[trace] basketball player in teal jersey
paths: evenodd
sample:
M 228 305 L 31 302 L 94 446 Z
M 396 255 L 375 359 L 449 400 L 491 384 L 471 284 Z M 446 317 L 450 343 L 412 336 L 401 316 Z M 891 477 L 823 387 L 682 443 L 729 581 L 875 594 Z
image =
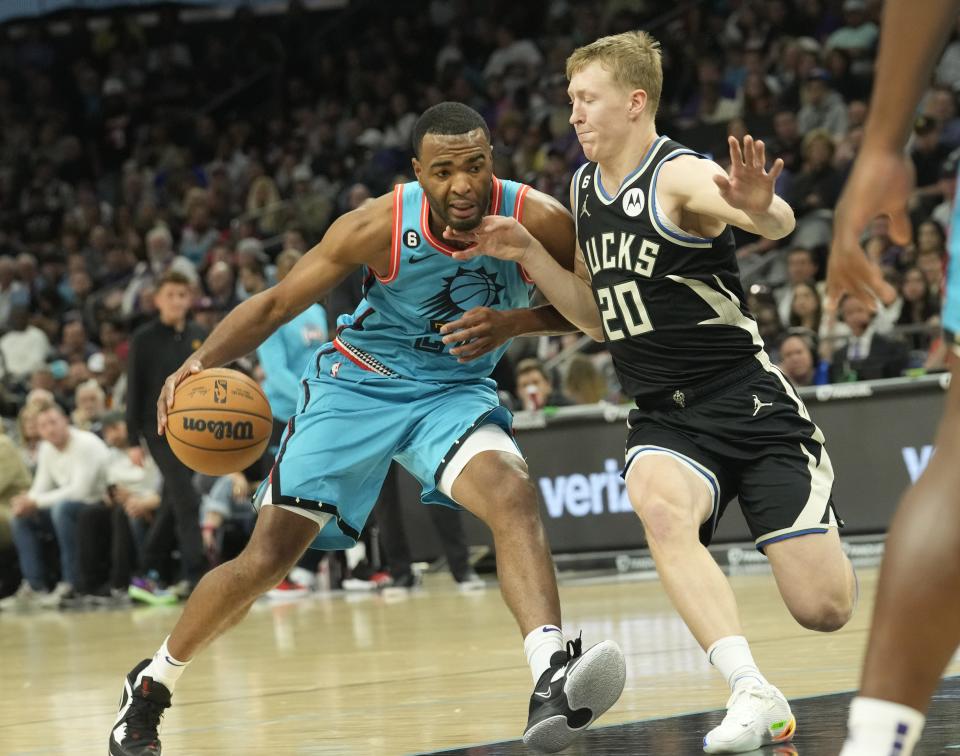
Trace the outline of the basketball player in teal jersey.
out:
M 341 317 L 335 339 L 320 348 L 302 376 L 299 404 L 286 429 L 270 478 L 261 485 L 255 501 L 261 511 L 252 538 L 240 557 L 208 573 L 194 591 L 174 629 L 153 658 L 142 661 L 127 675 L 118 716 L 109 739 L 112 756 L 154 756 L 160 753 L 157 725 L 183 669 L 208 643 L 241 620 L 255 600 L 285 576 L 307 547 L 341 549 L 356 543 L 393 458 L 421 482 L 423 502 L 466 508 L 488 524 L 493 533 L 502 595 L 520 627 L 534 683 L 524 741 L 537 750 L 559 751 L 616 701 L 624 687 L 625 664 L 619 647 L 607 640 L 582 653 L 578 640 L 564 645 L 554 568 L 539 515 L 536 493 L 512 436 L 510 413 L 499 404 L 495 383 L 487 378 L 513 335 L 571 329 L 552 307 L 528 309 L 531 285 L 520 266 L 495 260 L 457 261 L 454 246 L 442 240 L 443 228 L 473 229 L 487 213 L 515 217 L 567 268 L 572 269 L 573 223 L 565 208 L 548 196 L 493 175 L 489 131 L 478 113 L 459 103 L 441 103 L 424 112 L 414 129 L 416 179 L 340 218 L 281 283 L 238 306 L 167 382 L 158 401 L 158 430 L 164 432 L 178 382 L 204 368 L 219 366 L 251 352 L 278 327 L 308 307 L 359 266 L 366 268 L 365 298 L 352 315 Z M 459 347 L 445 345 L 438 331 L 447 323 L 457 322 Z
M 848 723 L 848 737 L 841 756 L 911 756 L 922 732 L 929 703 L 944 670 L 960 641 L 960 384 L 960 363 L 954 361 L 946 409 L 936 437 L 936 452 L 923 474 L 902 500 L 888 534 L 859 696 L 852 703 Z M 884 10 L 874 88 L 862 146 L 836 210 L 834 236 L 828 264 L 828 293 L 834 306 L 843 294 L 859 297 L 872 309 L 876 296 L 887 285 L 878 266 L 871 264 L 858 242 L 863 231 L 874 217 L 887 214 L 891 221 L 891 235 L 903 244 L 912 236 L 907 210 L 912 180 L 904 150 L 920 96 L 929 84 L 931 71 L 956 20 L 960 5 L 956 0 L 887 0 Z M 943 318 L 945 337 L 960 356 L 960 201 L 955 201 Z

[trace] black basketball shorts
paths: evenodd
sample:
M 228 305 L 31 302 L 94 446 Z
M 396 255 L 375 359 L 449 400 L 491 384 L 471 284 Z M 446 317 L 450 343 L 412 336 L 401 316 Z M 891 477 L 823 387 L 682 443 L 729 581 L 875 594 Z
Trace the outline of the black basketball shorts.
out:
M 757 369 L 741 380 L 690 403 L 678 390 L 673 408 L 635 409 L 629 415 L 624 478 L 638 458 L 648 455 L 666 455 L 687 466 L 703 480 L 713 501 L 713 512 L 700 529 L 700 541 L 707 546 L 728 503 L 736 496 L 759 551 L 770 543 L 812 533 L 825 533 L 839 525 L 832 501 L 834 474 L 821 431 L 811 420 L 806 408 L 790 381 L 774 366 L 757 363 Z

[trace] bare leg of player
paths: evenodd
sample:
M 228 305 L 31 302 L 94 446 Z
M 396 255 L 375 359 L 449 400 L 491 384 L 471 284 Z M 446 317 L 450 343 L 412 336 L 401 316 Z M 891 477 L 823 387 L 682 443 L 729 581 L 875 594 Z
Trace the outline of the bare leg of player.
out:
M 497 451 L 485 451 L 473 457 L 453 483 L 451 490 L 454 499 L 485 522 L 492 531 L 497 557 L 497 569 L 502 595 L 524 635 L 524 648 L 535 684 L 524 741 L 529 747 L 550 752 L 564 749 L 591 723 L 614 704 L 622 692 L 625 680 L 625 662 L 621 651 L 612 641 L 603 641 L 582 653 L 579 639 L 564 646 L 560 623 L 560 606 L 553 563 L 539 513 L 537 496 L 522 459 L 518 455 Z
M 157 729 L 162 712 L 170 705 L 172 692 L 187 663 L 208 644 L 243 618 L 254 601 L 283 578 L 297 561 L 319 531 L 318 523 L 306 517 L 274 506 L 263 506 L 250 541 L 239 556 L 206 574 L 192 594 L 170 636 L 152 659 L 144 660 L 127 676 L 119 713 L 110 737 L 109 745 L 111 756 L 147 755 L 159 753 Z
M 511 454 L 489 451 L 472 458 L 452 486 L 453 498 L 487 524 L 494 536 L 500 589 L 505 602 L 513 614 L 524 637 L 536 627 L 547 625 L 560 627 L 561 612 L 552 559 L 539 514 L 536 494 L 521 458 Z
M 742 634 L 735 597 L 728 581 L 706 548 L 699 542 L 699 526 L 711 515 L 713 503 L 704 482 L 682 464 L 663 454 L 638 457 L 630 467 L 626 481 L 630 500 L 644 525 L 646 540 L 664 588 L 678 612 L 704 650 L 721 638 Z M 691 585 L 699 586 L 696 592 L 690 590 Z
M 707 654 L 709 660 L 723 675 L 731 689 L 725 720 L 704 737 L 704 750 L 710 753 L 735 753 L 753 751 L 768 743 L 789 740 L 795 729 L 795 722 L 786 699 L 759 671 L 741 629 L 735 597 L 728 581 L 708 551 L 699 541 L 699 527 L 712 514 L 712 494 L 697 473 L 673 458 L 659 454 L 638 457 L 631 465 L 626 480 L 630 500 L 644 525 L 647 541 L 661 581 L 674 606 Z
M 851 707 L 848 738 L 842 756 L 896 752 L 900 756 L 909 756 L 921 734 L 928 705 L 946 665 L 960 642 L 960 443 L 960 364 L 953 369 L 946 410 L 936 438 L 936 452 L 918 482 L 906 493 L 891 524 L 884 555 L 860 694 Z
M 167 643 L 171 658 L 187 662 L 217 637 L 238 622 L 256 599 L 283 579 L 300 558 L 318 532 L 318 525 L 311 519 L 276 506 L 266 506 L 261 509 L 250 541 L 239 556 L 209 572 L 200 582 L 188 601 Z

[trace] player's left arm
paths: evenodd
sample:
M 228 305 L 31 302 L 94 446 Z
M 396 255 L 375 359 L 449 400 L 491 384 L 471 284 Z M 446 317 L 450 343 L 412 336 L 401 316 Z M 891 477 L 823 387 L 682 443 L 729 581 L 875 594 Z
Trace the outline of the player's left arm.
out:
M 774 193 L 774 185 L 783 168 L 783 160 L 777 159 L 768 171 L 765 166 L 765 149 L 762 141 L 754 141 L 749 135 L 744 138 L 743 150 L 735 137 L 729 137 L 731 168 L 729 175 L 714 161 L 693 156 L 681 156 L 663 165 L 658 182 L 658 202 L 682 208 L 683 213 L 696 216 L 701 235 L 711 237 L 719 235 L 726 225 L 733 225 L 768 239 L 781 239 L 790 234 L 795 226 L 795 216 L 789 205 Z
M 518 336 L 558 335 L 576 332 L 580 330 L 563 317 L 552 304 L 509 310 L 497 310 L 486 307 L 477 307 L 465 313 L 461 318 L 446 325 L 440 330 L 445 344 L 458 343 L 449 352 L 463 362 L 472 361 L 497 348 L 507 341 Z M 550 196 L 531 188 L 525 198 L 522 223 L 541 243 L 547 251 L 565 270 L 572 271 L 575 248 L 575 232 L 572 218 L 563 206 Z

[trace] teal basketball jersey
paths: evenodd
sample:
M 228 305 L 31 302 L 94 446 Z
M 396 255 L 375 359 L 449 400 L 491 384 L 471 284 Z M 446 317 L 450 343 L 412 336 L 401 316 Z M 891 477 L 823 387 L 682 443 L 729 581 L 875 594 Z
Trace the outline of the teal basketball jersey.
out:
M 506 348 L 506 344 L 476 360 L 462 365 L 450 351 L 453 346 L 442 343 L 439 328 L 475 307 L 484 306 L 499 310 L 529 307 L 532 283 L 517 263 L 481 256 L 462 262 L 451 257 L 455 250 L 431 232 L 428 221 L 430 210 L 427 198 L 417 181 L 395 186 L 390 269 L 384 278 L 368 268 L 365 272 L 364 297 L 353 314 L 340 316 L 332 347 L 359 367 L 387 377 L 409 377 L 432 382 L 468 381 L 488 377 Z M 513 181 L 501 181 L 494 177 L 488 214 L 522 218 L 524 200 L 530 187 Z

